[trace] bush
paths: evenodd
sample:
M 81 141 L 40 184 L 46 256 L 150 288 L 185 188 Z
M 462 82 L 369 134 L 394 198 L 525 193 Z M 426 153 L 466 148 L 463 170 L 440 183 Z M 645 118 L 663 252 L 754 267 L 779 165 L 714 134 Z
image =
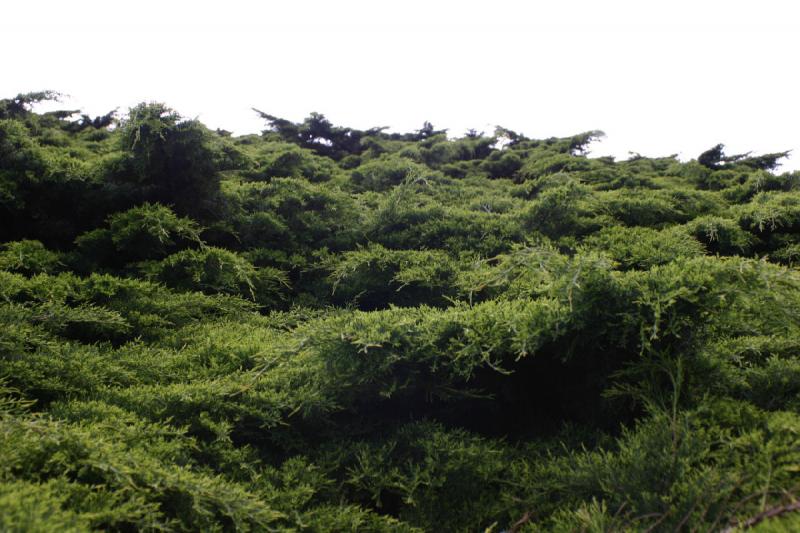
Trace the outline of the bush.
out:
M 319 248 L 338 250 L 351 248 L 360 235 L 363 214 L 357 202 L 337 188 L 277 177 L 268 183 L 252 183 L 241 185 L 230 184 L 225 193 L 231 205 L 231 220 L 239 241 L 246 248 L 263 247 L 298 252 L 306 252 Z
M 440 174 L 408 159 L 401 157 L 390 156 L 369 161 L 352 170 L 351 175 L 352 182 L 357 190 L 384 191 L 408 181 L 428 182 L 440 178 Z
M 33 240 L 24 240 L 5 243 L 0 250 L 0 269 L 30 275 L 45 273 L 53 273 L 64 267 L 60 254 L 46 249 L 41 242 Z
M 330 257 L 324 266 L 329 272 L 328 279 L 334 301 L 340 304 L 354 302 L 362 309 L 367 310 L 384 308 L 390 305 L 410 306 L 417 305 L 431 305 L 442 306 L 447 304 L 447 297 L 455 295 L 455 281 L 457 266 L 447 254 L 439 251 L 389 250 L 377 244 L 368 247 Z
M 718 216 L 701 216 L 684 225 L 689 234 L 705 245 L 706 249 L 711 253 L 718 253 L 724 255 L 748 255 L 756 241 L 751 234 L 741 229 L 735 220 Z
M 606 213 L 622 223 L 629 226 L 661 227 L 673 223 L 685 223 L 699 216 L 717 214 L 722 208 L 722 202 L 712 193 L 704 193 L 700 191 L 638 190 L 621 190 L 604 193 L 600 201 L 603 209 Z
M 207 218 L 214 212 L 213 204 L 218 197 L 220 180 L 217 170 L 217 155 L 214 151 L 210 132 L 196 120 L 185 120 L 175 111 L 160 103 L 142 103 L 129 110 L 128 116 L 121 124 L 120 143 L 125 155 L 121 168 L 113 178 L 123 186 L 127 186 L 131 197 L 144 201 L 156 202 L 174 207 L 179 214 Z
M 572 172 L 589 170 L 593 166 L 591 161 L 584 157 L 578 157 L 567 154 L 556 154 L 530 157 L 524 164 L 519 171 L 518 175 L 523 181 L 535 180 L 548 175 L 563 172 Z
M 270 126 L 261 136 L 213 132 L 159 104 L 140 104 L 115 128 L 112 114 L 73 121 L 69 110 L 37 114 L 30 105 L 55 95 L 45 91 L 0 101 L 0 530 L 219 531 L 708 531 L 747 526 L 771 510 L 780 511 L 798 492 L 800 413 L 800 235 L 797 175 L 769 173 L 784 154 L 726 156 L 717 146 L 698 161 L 682 163 L 676 157 L 586 158 L 595 131 L 564 138 L 535 139 L 499 127 L 492 138 L 473 131 L 456 140 L 429 125 L 409 134 L 336 127 L 318 113 L 299 124 L 261 113 Z
M 85 269 L 95 269 L 101 267 L 111 267 L 120 268 L 131 262 L 160 259 L 185 247 L 201 245 L 200 228 L 197 223 L 190 219 L 177 216 L 172 210 L 162 205 L 146 203 L 140 206 L 113 215 L 108 218 L 107 228 L 101 228 L 82 234 L 75 240 L 80 258 L 79 262 L 83 264 Z
M 566 184 L 547 189 L 538 196 L 524 215 L 523 222 L 525 229 L 536 231 L 552 239 L 556 239 L 567 236 L 580 236 L 600 228 L 600 221 L 596 216 L 596 209 L 589 189 L 573 181 L 566 182 Z
M 606 252 L 625 269 L 648 269 L 654 266 L 668 263 L 676 259 L 693 257 L 701 255 L 706 251 L 698 240 L 676 228 L 672 228 L 659 231 L 650 228 L 636 227 L 631 228 L 623 227 L 608 227 L 582 241 L 584 245 Z
M 744 229 L 757 234 L 769 234 L 775 232 L 794 232 L 800 229 L 800 193 L 788 193 L 762 192 L 753 197 L 749 203 L 739 206 L 736 210 L 740 224 Z
M 366 236 L 371 241 L 393 249 L 439 249 L 455 256 L 462 252 L 491 256 L 508 250 L 512 244 L 523 240 L 523 232 L 517 217 L 512 214 L 494 213 L 470 210 L 458 207 L 443 207 L 437 203 L 421 198 L 415 194 L 412 187 L 399 186 L 373 211 L 366 225 Z
M 490 178 L 514 178 L 517 172 L 523 165 L 522 160 L 518 154 L 512 152 L 494 151 L 488 158 L 481 162 L 480 166 L 481 170 L 487 172 Z
M 267 181 L 274 177 L 304 178 L 314 182 L 326 182 L 339 172 L 337 165 L 328 159 L 317 155 L 312 150 L 303 148 L 293 144 L 285 143 L 271 143 L 264 146 L 260 152 L 253 154 L 254 168 L 243 173 L 248 180 Z
M 159 263 L 152 264 L 149 268 L 151 277 L 174 289 L 185 291 L 198 291 L 208 294 L 223 294 L 234 295 L 251 300 L 267 308 L 274 308 L 281 304 L 289 284 L 285 273 L 270 267 L 257 268 L 237 254 L 220 248 L 206 247 L 200 250 L 187 250 L 171 255 Z

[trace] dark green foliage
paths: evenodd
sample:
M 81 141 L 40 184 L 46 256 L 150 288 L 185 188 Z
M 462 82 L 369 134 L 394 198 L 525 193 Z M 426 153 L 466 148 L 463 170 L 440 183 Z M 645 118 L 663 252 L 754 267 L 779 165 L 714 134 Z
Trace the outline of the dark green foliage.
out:
M 699 155 L 697 161 L 701 165 L 711 169 L 718 169 L 727 166 L 741 165 L 750 169 L 759 170 L 775 170 L 779 164 L 779 160 L 785 158 L 789 155 L 790 151 L 771 153 L 758 156 L 750 156 L 750 153 L 727 156 L 724 153 L 724 144 L 719 144 Z
M 24 118 L 30 114 L 32 105 L 44 101 L 57 101 L 62 95 L 54 91 L 46 90 L 42 91 L 18 94 L 15 98 L 0 99 L 0 119 L 6 119 L 13 118 L 15 119 Z
M 365 232 L 368 238 L 389 248 L 400 249 L 419 249 L 432 248 L 444 250 L 454 255 L 464 252 L 492 255 L 509 249 L 512 243 L 523 240 L 523 229 L 520 224 L 518 215 L 509 213 L 495 213 L 485 209 L 471 210 L 456 205 L 445 205 L 428 195 L 428 186 L 423 183 L 410 182 L 397 187 L 379 200 L 366 225 Z
M 589 159 L 581 157 L 576 157 L 569 154 L 557 153 L 557 154 L 542 156 L 534 156 L 527 162 L 522 167 L 519 173 L 520 177 L 524 180 L 535 180 L 548 175 L 560 172 L 571 172 L 588 170 L 592 167 L 592 163 Z
M 131 262 L 164 258 L 169 253 L 190 246 L 197 246 L 202 244 L 199 225 L 191 219 L 179 217 L 168 208 L 157 204 L 142 204 L 144 205 L 111 215 L 107 221 L 108 228 L 99 228 L 78 236 L 75 242 L 79 257 L 77 262 L 82 264 L 84 269 L 110 267 L 120 268 Z
M 723 203 L 717 196 L 702 191 L 680 190 L 639 190 L 638 189 L 612 191 L 600 197 L 605 212 L 622 223 L 629 226 L 639 226 L 658 227 L 673 223 L 683 223 L 703 215 L 715 214 L 722 209 Z
M 685 225 L 688 233 L 704 244 L 709 253 L 718 253 L 722 255 L 747 255 L 750 251 L 755 242 L 753 235 L 741 229 L 737 221 L 717 216 L 702 216 L 694 219 Z
M 242 145 L 246 153 L 250 154 L 253 168 L 243 173 L 249 180 L 266 181 L 274 177 L 302 177 L 314 182 L 328 181 L 339 172 L 337 165 L 327 158 L 321 157 L 308 149 L 304 149 L 292 144 L 284 143 L 266 143 L 259 145 Z
M 494 178 L 513 178 L 518 170 L 522 167 L 522 160 L 519 155 L 509 151 L 504 153 L 499 151 L 495 151 L 487 158 L 481 162 L 480 168 L 488 173 L 489 177 Z
M 758 194 L 748 203 L 737 208 L 740 225 L 745 229 L 757 234 L 769 234 L 777 232 L 795 232 L 800 226 L 800 193 L 795 192 L 784 194 L 773 192 L 764 192 Z
M 717 169 L 724 160 L 724 144 L 718 144 L 698 156 L 698 163 L 708 168 Z
M 115 173 L 115 178 L 124 188 L 126 192 L 140 199 L 174 206 L 179 213 L 207 218 L 214 210 L 212 202 L 216 199 L 219 189 L 219 180 L 216 153 L 212 150 L 210 133 L 197 120 L 185 120 L 173 110 L 162 104 L 139 104 L 130 110 L 128 116 L 121 124 L 120 142 L 125 155 Z
M 254 109 L 261 117 L 267 121 L 270 129 L 264 132 L 267 137 L 271 131 L 286 141 L 298 144 L 305 148 L 311 149 L 322 155 L 338 160 L 348 155 L 359 154 L 362 150 L 362 139 L 366 136 L 379 134 L 383 128 L 373 128 L 366 131 L 362 131 L 334 126 L 322 114 L 313 113 L 300 124 L 296 124 L 284 119 L 279 118 Z
M 76 230 L 86 224 L 75 215 L 84 215 L 91 224 L 97 215 L 85 212 L 96 208 L 90 193 L 94 182 L 93 169 L 81 156 L 80 152 L 53 146 L 44 146 L 32 135 L 30 127 L 20 120 L 0 120 L 0 223 L 0 238 L 5 241 L 14 239 L 21 240 L 33 238 L 49 245 L 54 244 L 61 245 L 71 240 Z
M 473 130 L 456 139 L 429 124 L 405 134 L 337 127 L 317 113 L 298 124 L 262 113 L 270 128 L 259 136 L 212 132 L 161 104 L 140 104 L 117 122 L 113 112 L 94 119 L 71 110 L 35 114 L 31 105 L 58 95 L 45 91 L 0 101 L 0 531 L 711 531 L 755 525 L 757 530 L 794 530 L 800 474 L 800 197 L 797 173 L 772 173 L 786 153 L 725 155 L 721 144 L 690 162 L 632 154 L 627 161 L 586 156 L 599 132 L 537 140 L 499 127 L 492 137 Z
M 246 184 L 228 183 L 225 193 L 231 210 L 230 221 L 234 238 L 246 248 L 260 247 L 296 252 L 309 252 L 317 248 L 324 247 L 336 250 L 352 247 L 359 235 L 363 215 L 357 202 L 338 188 L 283 178 L 276 178 L 267 183 L 256 183 Z

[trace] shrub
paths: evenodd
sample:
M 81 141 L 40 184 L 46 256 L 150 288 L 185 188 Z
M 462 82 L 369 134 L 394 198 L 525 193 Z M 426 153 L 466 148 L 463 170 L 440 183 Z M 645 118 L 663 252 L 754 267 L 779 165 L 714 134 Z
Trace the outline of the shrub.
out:
M 607 253 L 625 269 L 633 268 L 638 269 L 648 269 L 653 266 L 667 263 L 676 259 L 692 257 L 702 255 L 705 251 L 702 245 L 698 240 L 676 228 L 661 230 L 639 227 L 617 227 L 605 227 L 599 232 L 592 235 L 583 241 L 584 245 L 601 250 Z
M 440 178 L 440 174 L 406 158 L 394 156 L 389 156 L 366 162 L 351 171 L 351 180 L 357 190 L 384 191 L 408 181 L 428 182 Z
M 702 215 L 710 215 L 717 214 L 722 208 L 722 201 L 712 193 L 704 193 L 700 191 L 638 190 L 621 190 L 605 193 L 600 198 L 600 202 L 604 211 L 617 220 L 628 226 L 636 226 L 659 227 L 674 223 L 683 223 Z
M 514 178 L 517 172 L 523 165 L 522 160 L 518 154 L 508 151 L 495 151 L 480 164 L 481 170 L 487 172 L 490 178 L 506 178 L 510 179 Z
M 208 218 L 214 210 L 213 204 L 219 193 L 219 178 L 211 134 L 198 120 L 185 120 L 175 111 L 160 103 L 142 103 L 129 110 L 128 117 L 123 120 L 120 127 L 120 144 L 125 154 L 120 171 L 115 174 L 114 180 L 127 187 L 132 198 L 174 206 L 178 213 Z
M 454 285 L 457 267 L 447 254 L 440 251 L 390 250 L 378 244 L 330 257 L 324 266 L 329 272 L 328 279 L 331 285 L 332 296 L 337 303 L 357 302 L 360 309 L 366 310 L 383 308 L 389 305 L 446 305 L 448 296 L 455 295 Z
M 705 245 L 706 249 L 710 252 L 725 255 L 748 255 L 756 241 L 751 234 L 741 229 L 735 220 L 718 216 L 702 216 L 694 219 L 684 226 L 689 234 Z
M 231 204 L 231 216 L 235 231 L 239 234 L 242 245 L 249 248 L 258 247 L 306 252 L 312 249 L 327 247 L 332 250 L 351 248 L 360 235 L 362 214 L 355 200 L 335 187 L 276 177 L 268 183 L 251 183 L 238 186 L 231 184 L 225 193 Z
M 60 254 L 46 249 L 41 242 L 33 240 L 23 240 L 3 244 L 0 250 L 0 269 L 30 275 L 44 273 L 53 273 L 64 267 Z
M 285 291 L 288 287 L 288 280 L 285 273 L 270 267 L 257 268 L 236 253 L 213 247 L 206 247 L 199 250 L 187 250 L 171 255 L 161 262 L 150 266 L 150 276 L 172 288 L 183 291 L 198 291 L 208 294 L 224 294 L 240 296 L 253 301 L 263 306 L 270 308 L 280 305 Z
M 600 221 L 595 217 L 596 209 L 589 189 L 571 180 L 566 184 L 547 189 L 538 196 L 524 215 L 523 222 L 525 229 L 536 231 L 552 239 L 556 239 L 566 236 L 576 236 L 588 233 L 598 228 Z
M 200 236 L 200 228 L 197 223 L 190 219 L 177 216 L 172 210 L 162 205 L 146 203 L 140 206 L 113 215 L 108 218 L 107 228 L 99 228 L 81 235 L 76 240 L 80 263 L 84 269 L 96 269 L 102 267 L 111 267 L 120 268 L 131 262 L 159 259 L 188 246 L 203 245 Z
M 539 156 L 532 156 L 525 162 L 519 171 L 518 176 L 523 180 L 535 180 L 548 175 L 563 172 L 571 172 L 588 170 L 592 168 L 592 162 L 588 159 L 584 157 L 578 157 L 563 153 L 557 154 L 550 154 Z
M 775 232 L 793 232 L 800 228 L 800 193 L 790 193 L 762 192 L 753 197 L 749 203 L 737 207 L 736 211 L 741 226 L 745 229 L 758 234 L 769 234 Z

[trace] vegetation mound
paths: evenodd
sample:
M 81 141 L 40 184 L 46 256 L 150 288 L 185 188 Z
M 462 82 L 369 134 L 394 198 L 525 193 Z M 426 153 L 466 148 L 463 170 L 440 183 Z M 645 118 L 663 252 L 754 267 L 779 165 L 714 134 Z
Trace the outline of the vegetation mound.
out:
M 775 172 L 784 153 L 726 155 L 721 144 L 687 162 L 669 157 L 590 158 L 586 150 L 601 132 L 537 140 L 506 129 L 454 138 L 428 124 L 407 134 L 334 126 L 318 113 L 297 124 L 259 111 L 267 126 L 261 135 L 232 136 L 153 103 L 95 118 L 68 111 L 34 113 L 33 104 L 58 96 L 46 91 L 0 101 L 0 531 L 699 531 L 754 527 L 761 531 L 793 530 L 800 482 L 800 173 Z

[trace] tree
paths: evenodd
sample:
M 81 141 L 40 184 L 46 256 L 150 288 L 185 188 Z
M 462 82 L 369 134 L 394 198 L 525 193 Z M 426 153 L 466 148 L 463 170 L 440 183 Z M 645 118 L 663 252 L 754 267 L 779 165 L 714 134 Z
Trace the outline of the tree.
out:
M 708 168 L 715 169 L 719 169 L 724 159 L 724 144 L 720 143 L 700 154 L 697 160 L 700 164 Z
M 322 114 L 313 112 L 301 123 L 297 124 L 290 121 L 273 116 L 254 108 L 252 109 L 268 122 L 269 128 L 263 133 L 267 134 L 271 132 L 277 133 L 282 139 L 313 150 L 320 155 L 330 157 L 335 160 L 339 160 L 348 155 L 359 154 L 364 151 L 360 140 L 365 136 L 379 132 L 383 128 L 375 128 L 365 131 L 335 126 Z
M 697 161 L 702 165 L 713 170 L 717 170 L 728 164 L 738 164 L 746 166 L 752 169 L 763 170 L 774 170 L 779 165 L 778 160 L 788 157 L 790 151 L 770 153 L 759 156 L 750 156 L 751 152 L 727 156 L 724 152 L 724 144 L 720 143 L 699 155 Z
M 23 117 L 30 112 L 32 105 L 43 101 L 55 100 L 57 102 L 62 95 L 54 91 L 47 90 L 35 92 L 22 93 L 13 98 L 0 100 L 0 119 L 9 119 L 11 118 L 18 119 Z

